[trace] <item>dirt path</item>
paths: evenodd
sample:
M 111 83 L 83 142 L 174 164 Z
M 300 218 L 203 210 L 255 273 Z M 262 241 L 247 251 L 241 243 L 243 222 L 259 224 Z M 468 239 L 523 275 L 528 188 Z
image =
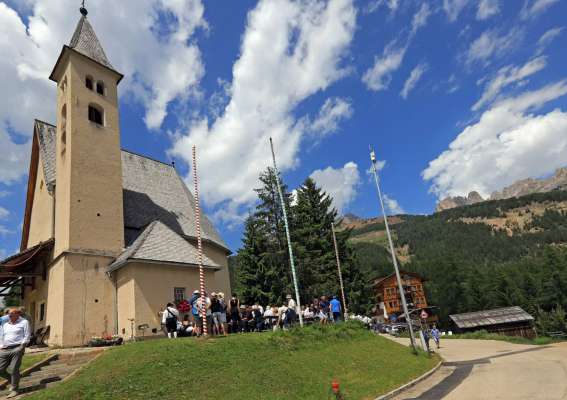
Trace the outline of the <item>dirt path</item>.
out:
M 443 367 L 429 378 L 394 399 L 399 400 L 417 399 L 422 400 L 492 400 L 507 399 L 554 400 L 567 399 L 567 342 L 546 346 L 518 345 L 500 341 L 470 340 L 451 339 L 442 341 L 439 352 L 445 360 Z M 394 339 L 406 345 L 410 342 L 405 339 Z

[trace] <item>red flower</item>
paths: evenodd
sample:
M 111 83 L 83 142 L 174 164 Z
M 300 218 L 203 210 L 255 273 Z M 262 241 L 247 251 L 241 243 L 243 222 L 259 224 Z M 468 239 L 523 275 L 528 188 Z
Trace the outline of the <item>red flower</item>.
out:
M 180 300 L 182 301 L 178 302 L 177 307 L 178 310 L 183 313 L 188 312 L 191 310 L 191 307 L 189 303 L 185 300 Z

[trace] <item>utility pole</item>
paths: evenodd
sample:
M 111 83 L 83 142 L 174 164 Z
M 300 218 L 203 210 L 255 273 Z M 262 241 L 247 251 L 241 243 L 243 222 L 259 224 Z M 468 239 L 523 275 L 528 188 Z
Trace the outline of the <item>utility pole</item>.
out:
M 378 193 L 379 200 L 383 214 L 384 222 L 389 243 L 390 250 L 394 267 L 398 285 L 398 289 L 399 291 L 403 309 L 408 326 L 410 335 L 410 339 L 413 353 L 417 354 L 414 335 L 413 328 L 408 309 L 399 270 L 395 251 L 388 223 L 387 214 L 385 210 L 379 183 L 378 175 L 376 167 L 376 158 L 375 153 L 371 147 L 370 150 L 370 155 L 373 173 Z
M 283 216 L 286 235 L 288 246 L 289 255 L 296 300 L 296 310 L 295 310 L 299 317 L 300 326 L 303 327 L 303 316 L 301 310 L 301 306 L 294 260 L 292 246 L 290 237 L 289 226 L 288 222 L 286 209 L 280 182 L 279 178 L 272 138 L 270 136 L 270 143 L 275 177 L 281 204 L 282 212 Z
M 339 280 L 342 299 L 344 310 L 344 320 L 346 321 L 347 320 L 348 312 L 346 301 L 342 276 L 341 269 L 339 253 L 336 238 L 334 223 L 332 222 L 331 224 L 333 240 L 336 258 L 338 270 L 338 274 Z

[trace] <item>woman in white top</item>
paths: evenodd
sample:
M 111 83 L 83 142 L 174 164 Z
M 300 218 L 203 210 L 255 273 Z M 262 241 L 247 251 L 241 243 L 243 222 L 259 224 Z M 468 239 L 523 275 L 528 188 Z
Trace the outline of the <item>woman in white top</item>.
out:
M 168 303 L 165 309 L 162 314 L 162 322 L 165 326 L 167 331 L 168 339 L 173 337 L 177 338 L 177 323 L 179 315 L 179 312 L 172 303 Z

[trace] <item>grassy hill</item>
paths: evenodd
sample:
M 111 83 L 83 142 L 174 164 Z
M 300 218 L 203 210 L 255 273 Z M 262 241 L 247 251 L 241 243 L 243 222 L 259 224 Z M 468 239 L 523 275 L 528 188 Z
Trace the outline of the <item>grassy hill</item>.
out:
M 330 398 L 330 382 L 337 378 L 347 399 L 372 399 L 420 375 L 434 366 L 438 361 L 437 357 L 427 358 L 423 353 L 416 357 L 407 348 L 373 334 L 356 324 L 350 323 L 326 328 L 317 326 L 285 332 L 235 335 L 205 340 L 186 338 L 174 340 L 153 340 L 110 349 L 69 381 L 30 396 L 29 400 L 64 399 L 181 399 L 325 399 Z
M 426 216 L 405 215 L 396 217 L 392 226 L 397 255 L 404 268 L 421 273 L 428 279 L 426 286 L 430 303 L 440 306 L 440 315 L 445 323 L 450 313 L 472 311 L 499 306 L 520 305 L 537 317 L 539 330 L 566 330 L 564 312 L 567 306 L 567 191 L 556 191 L 532 194 L 523 197 L 489 201 L 452 209 Z M 360 267 L 369 277 L 390 273 L 392 269 L 386 245 L 383 222 L 374 219 L 369 221 L 356 221 L 357 226 L 346 226 L 352 229 L 351 244 L 356 251 Z M 548 323 L 554 312 L 558 318 L 562 317 L 564 322 Z

